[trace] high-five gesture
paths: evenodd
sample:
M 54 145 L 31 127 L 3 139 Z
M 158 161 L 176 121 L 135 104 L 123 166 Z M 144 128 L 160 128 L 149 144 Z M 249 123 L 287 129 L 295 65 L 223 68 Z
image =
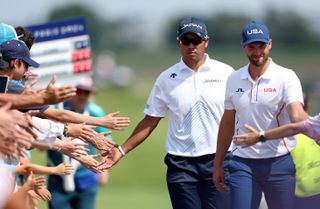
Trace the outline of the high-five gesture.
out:
M 55 104 L 66 100 L 74 96 L 75 96 L 76 89 L 73 87 L 68 86 L 60 87 L 56 87 L 54 86 L 56 81 L 56 76 L 53 76 L 51 80 L 45 89 L 40 90 L 40 91 L 38 92 L 42 94 L 46 104 Z
M 103 171 L 104 170 L 108 169 L 115 165 L 122 157 L 122 155 L 118 148 L 119 147 L 113 147 L 109 152 L 107 156 L 101 156 L 101 158 L 100 162 L 98 166 L 98 169 Z
M 115 117 L 121 113 L 119 112 L 114 112 L 109 114 L 108 114 L 102 118 L 103 122 L 103 126 L 111 129 L 118 130 L 123 130 L 123 128 L 129 126 L 130 122 L 130 118 L 128 117 Z

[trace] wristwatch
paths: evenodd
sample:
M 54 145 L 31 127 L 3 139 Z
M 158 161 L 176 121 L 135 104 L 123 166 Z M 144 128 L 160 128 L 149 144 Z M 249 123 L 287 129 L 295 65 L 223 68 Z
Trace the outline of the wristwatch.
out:
M 67 122 L 65 125 L 64 123 L 63 136 L 66 137 L 67 137 L 68 128 L 69 124 Z
M 259 135 L 258 140 L 259 142 L 263 142 L 267 141 L 267 138 L 265 136 L 265 132 L 264 131 L 261 131 L 257 134 Z

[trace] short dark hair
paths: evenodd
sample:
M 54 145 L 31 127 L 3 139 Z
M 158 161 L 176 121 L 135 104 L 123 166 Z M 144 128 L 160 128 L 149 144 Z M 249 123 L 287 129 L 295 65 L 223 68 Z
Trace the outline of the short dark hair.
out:
M 24 27 L 20 26 L 16 26 L 18 27 L 15 27 L 16 32 L 19 39 L 20 40 L 24 42 L 25 42 L 25 43 L 29 49 L 30 50 L 32 46 L 35 42 L 35 37 L 32 32 L 31 32 Z

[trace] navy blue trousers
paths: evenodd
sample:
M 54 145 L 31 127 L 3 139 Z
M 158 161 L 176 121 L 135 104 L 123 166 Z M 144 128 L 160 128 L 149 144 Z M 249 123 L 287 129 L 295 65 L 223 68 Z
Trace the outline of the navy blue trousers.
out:
M 229 162 L 229 166 L 228 166 L 230 174 L 228 179 L 231 195 L 231 209 L 258 209 L 261 200 L 262 192 L 264 192 L 265 198 L 269 209 L 293 209 L 295 200 L 295 166 L 290 154 L 288 154 L 283 156 L 266 159 L 246 159 L 238 157 L 233 157 Z
M 167 171 L 167 184 L 173 209 L 229 209 L 230 205 L 229 192 L 222 192 L 217 191 L 213 183 L 212 177 L 213 171 L 213 164 L 214 154 L 206 155 L 198 157 L 184 157 L 167 154 L 165 158 L 165 162 L 168 168 Z M 229 158 L 229 155 L 224 162 L 226 166 Z

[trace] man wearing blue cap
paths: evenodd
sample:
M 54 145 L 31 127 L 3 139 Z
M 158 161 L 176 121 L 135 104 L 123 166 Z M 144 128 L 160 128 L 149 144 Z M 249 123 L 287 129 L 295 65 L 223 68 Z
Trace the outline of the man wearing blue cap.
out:
M 169 118 L 169 125 L 167 135 L 166 148 L 167 154 L 165 158 L 165 162 L 167 166 L 167 183 L 173 209 L 229 209 L 229 192 L 221 193 L 217 191 L 212 181 L 213 160 L 215 156 L 218 128 L 223 111 L 224 105 L 223 106 L 227 78 L 233 70 L 231 67 L 221 62 L 211 59 L 205 51 L 209 43 L 209 39 L 205 25 L 202 20 L 192 17 L 188 17 L 181 21 L 177 32 L 177 44 L 180 50 L 182 57 L 180 61 L 160 74 L 152 90 L 144 110 L 145 116 L 136 127 L 134 131 L 128 139 L 123 145 L 113 149 L 112 154 L 104 166 L 107 168 L 115 164 L 127 153 L 136 147 L 146 139 L 153 131 L 161 120 L 168 112 Z
M 269 209 L 292 209 L 294 205 L 295 193 L 295 167 L 290 152 L 295 146 L 295 137 L 280 138 L 276 140 L 266 141 L 263 130 L 277 127 L 288 123 L 301 121 L 308 118 L 302 107 L 303 101 L 302 88 L 299 80 L 295 73 L 291 70 L 280 66 L 273 62 L 269 55 L 272 45 L 268 29 L 265 25 L 255 22 L 251 22 L 243 28 L 242 35 L 242 44 L 245 52 L 249 60 L 249 64 L 232 73 L 228 79 L 225 100 L 225 110 L 221 120 L 219 129 L 217 149 L 214 166 L 214 182 L 219 191 L 223 191 L 227 188 L 224 178 L 224 172 L 222 168 L 222 163 L 227 150 L 231 143 L 234 134 L 243 134 L 247 132 L 244 124 L 250 124 L 259 131 L 259 142 L 249 147 L 242 146 L 237 143 L 232 144 L 233 157 L 229 163 L 229 168 L 230 174 L 228 179 L 231 195 L 231 209 L 258 209 L 262 194 L 264 192 Z

